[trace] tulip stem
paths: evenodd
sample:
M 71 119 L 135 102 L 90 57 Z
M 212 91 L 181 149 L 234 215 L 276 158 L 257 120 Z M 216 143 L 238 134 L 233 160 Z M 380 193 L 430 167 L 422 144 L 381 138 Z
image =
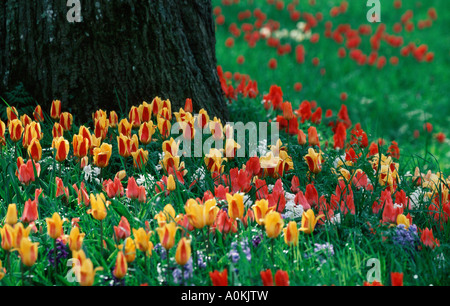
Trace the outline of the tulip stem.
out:
M 25 286 L 24 277 L 24 268 L 22 260 L 21 259 L 20 266 L 21 272 L 21 276 L 22 286 Z
M 54 264 L 55 272 L 55 276 L 56 278 L 57 268 L 57 252 L 56 243 L 56 239 L 53 239 L 53 254 Z
M 102 256 L 103 254 L 103 220 L 100 220 L 100 252 Z
M 271 238 L 271 256 L 272 262 L 275 266 L 274 255 L 274 240 L 275 239 Z
M 167 267 L 167 277 L 166 281 L 168 286 L 169 284 L 169 277 L 170 273 L 169 275 L 170 271 L 169 273 L 170 260 L 169 255 L 169 250 L 166 250 Z
M 7 251 L 7 264 L 8 270 L 6 271 L 10 274 L 9 275 L 12 282 L 11 264 L 10 257 L 10 251 Z

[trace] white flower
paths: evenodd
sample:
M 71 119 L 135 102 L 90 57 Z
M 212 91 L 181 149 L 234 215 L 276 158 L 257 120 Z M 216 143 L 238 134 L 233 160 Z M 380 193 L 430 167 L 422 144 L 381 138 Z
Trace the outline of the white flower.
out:
M 285 206 L 285 212 L 284 217 L 291 220 L 302 217 L 304 210 L 302 206 L 300 205 L 296 205 L 294 201 L 287 201 L 286 205 Z
M 97 178 L 101 171 L 101 169 L 97 167 L 93 167 L 90 165 L 86 165 L 83 170 L 85 182 L 86 181 L 90 182 L 95 179 L 95 181 L 99 182 L 99 180 L 95 178 Z

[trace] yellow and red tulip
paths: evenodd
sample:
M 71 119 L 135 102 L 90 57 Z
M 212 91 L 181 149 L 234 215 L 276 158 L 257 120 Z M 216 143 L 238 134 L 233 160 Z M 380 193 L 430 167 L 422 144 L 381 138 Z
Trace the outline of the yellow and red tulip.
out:
M 243 195 L 239 193 L 235 193 L 234 195 L 227 193 L 226 195 L 226 199 L 228 203 L 228 214 L 232 220 L 241 219 L 243 218 L 244 212 L 244 208 Z
M 85 235 L 84 233 L 80 233 L 79 227 L 76 226 L 72 228 L 72 229 L 69 236 L 69 247 L 71 251 L 80 251 L 82 246 Z
M 189 222 L 193 227 L 197 229 L 201 229 L 206 226 L 210 226 L 214 223 L 218 213 L 220 209 L 217 206 L 216 199 L 211 199 L 207 201 L 203 204 L 199 204 L 196 200 L 192 199 L 187 201 L 185 207 L 186 215 L 188 216 Z
M 132 106 L 129 112 L 129 121 L 131 124 L 133 128 L 137 128 L 141 125 L 141 121 L 140 117 L 139 110 L 136 106 Z
M 50 113 L 50 117 L 55 120 L 59 119 L 61 114 L 61 101 L 59 100 L 53 100 L 52 103 Z
M 33 113 L 33 114 L 35 121 L 40 122 L 44 122 L 44 117 L 42 109 L 40 105 L 37 105 Z
M 136 151 L 137 152 L 132 152 L 131 154 L 133 158 L 133 163 L 134 167 L 141 170 L 144 168 L 148 161 L 148 157 L 149 153 L 147 150 L 144 150 L 141 148 Z
M 109 161 L 112 153 L 112 146 L 106 143 L 104 143 L 99 147 L 101 148 L 95 148 L 93 152 L 93 156 L 94 162 L 95 165 L 100 168 L 104 168 L 108 166 L 109 165 Z
M 59 122 L 62 127 L 63 127 L 64 131 L 70 131 L 72 127 L 73 119 L 73 118 L 72 114 L 68 113 L 69 112 L 65 112 L 60 114 L 60 122 Z
M 191 241 L 183 237 L 179 242 L 177 248 L 175 258 L 176 262 L 181 266 L 182 266 L 186 265 L 189 260 L 191 256 Z
M 8 125 L 9 130 L 10 138 L 13 142 L 17 143 L 22 137 L 22 136 L 24 129 L 22 123 L 19 119 L 14 119 L 10 121 L 9 122 L 9 127 Z
M 146 145 L 152 142 L 152 137 L 154 134 L 156 130 L 156 127 L 151 120 L 149 121 L 144 121 L 141 125 L 139 131 L 139 139 L 142 144 Z
M 102 141 L 106 139 L 108 131 L 109 125 L 109 121 L 106 116 L 106 114 L 104 114 L 104 115 L 95 119 L 94 126 L 94 133 L 95 137 L 100 138 Z
M 55 122 L 52 129 L 52 134 L 53 138 L 57 138 L 65 136 L 64 135 L 64 131 L 62 126 L 57 122 Z
M 303 213 L 301 223 L 301 227 L 302 228 L 298 229 L 306 234 L 311 234 L 314 230 L 318 220 L 324 217 L 324 215 L 320 215 L 316 217 L 313 211 L 313 210 L 310 209 Z
M 150 122 L 151 120 L 152 114 L 152 110 L 151 105 L 144 101 L 138 108 L 141 121 L 141 123 Z
M 34 137 L 27 149 L 28 154 L 30 158 L 32 158 L 35 162 L 39 162 L 41 160 L 42 156 L 42 148 L 38 139 Z
M 269 204 L 268 200 L 264 199 L 263 199 L 256 201 L 252 208 L 254 212 L 256 222 L 260 225 L 264 225 L 264 221 L 266 214 L 274 210 L 275 207 L 270 207 L 269 209 Z
M 56 150 L 54 154 L 55 159 L 59 162 L 64 162 L 67 158 L 69 153 L 70 147 L 70 146 L 69 142 L 62 137 L 58 137 L 60 138 L 54 138 L 52 142 L 52 148 Z
M 316 153 L 314 149 L 313 148 L 309 148 L 308 153 L 304 158 L 308 165 L 310 172 L 316 174 L 320 173 L 322 170 L 322 153 Z
M 176 214 L 176 213 L 172 205 L 171 204 L 167 204 L 161 212 L 154 217 L 154 219 L 156 219 L 159 227 L 162 227 L 169 222 L 173 222 L 175 220 Z
M 29 267 L 33 266 L 37 260 L 38 256 L 38 247 L 39 243 L 32 243 L 30 239 L 26 238 L 25 238 L 21 240 L 20 246 L 18 249 L 22 263 L 26 266 Z
M 171 222 L 166 224 L 162 227 L 158 227 L 156 230 L 158 234 L 160 241 L 161 245 L 167 250 L 169 250 L 174 246 L 175 242 L 175 235 L 178 228 L 177 224 L 175 222 Z
M 5 134 L 6 128 L 5 124 L 0 118 L 0 150 L 2 146 L 6 144 Z
M 288 223 L 287 227 L 283 229 L 284 235 L 284 240 L 286 244 L 292 246 L 296 246 L 298 245 L 299 237 L 299 231 L 297 225 L 297 223 L 293 221 L 292 221 Z
M 100 267 L 98 267 L 94 269 L 93 266 L 92 262 L 90 259 L 86 259 L 81 263 L 80 272 L 80 277 L 79 282 L 81 286 L 91 286 L 94 284 L 96 271 L 100 271 L 104 269 Z
M 125 256 L 123 252 L 121 251 L 119 251 L 117 256 L 116 261 L 115 267 L 113 271 L 113 274 L 116 278 L 121 279 L 122 279 L 126 276 L 128 267 L 127 261 Z
M 17 109 L 13 106 L 9 107 L 7 107 L 7 111 L 8 125 L 12 120 L 19 119 L 19 117 Z
M 2 249 L 6 251 L 10 251 L 14 246 L 14 229 L 11 225 L 7 224 L 5 224 L 3 228 L 0 228 L 1 240 L 1 245 Z
M 57 239 L 62 236 L 63 232 L 63 221 L 58 213 L 54 213 L 51 218 L 46 218 L 47 227 L 47 231 L 49 235 L 52 239 Z
M 81 158 L 86 157 L 89 152 L 89 147 L 90 139 L 83 137 L 83 135 L 74 135 L 73 138 L 72 144 L 73 148 L 74 156 Z
M 114 128 L 116 128 L 118 125 L 119 119 L 117 113 L 115 111 L 111 111 L 109 117 L 109 127 Z
M 119 135 L 123 135 L 127 137 L 131 137 L 132 125 L 127 119 L 123 119 L 119 122 L 118 129 Z
M 157 126 L 160 133 L 163 139 L 167 139 L 170 135 L 171 131 L 171 125 L 170 121 L 162 117 L 158 116 L 157 121 Z

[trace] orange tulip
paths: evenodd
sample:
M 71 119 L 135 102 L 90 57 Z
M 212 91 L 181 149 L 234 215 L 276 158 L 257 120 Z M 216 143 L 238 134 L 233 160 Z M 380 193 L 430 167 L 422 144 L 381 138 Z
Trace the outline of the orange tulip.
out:
M 29 199 L 25 204 L 21 219 L 21 221 L 29 224 L 35 221 L 39 218 L 37 200 L 31 201 L 31 199 Z
M 50 114 L 51 118 L 56 120 L 60 118 L 61 112 L 61 101 L 59 100 L 53 100 L 52 102 Z
M 320 148 L 320 143 L 319 138 L 318 136 L 316 127 L 312 126 L 308 129 L 308 137 L 309 145 L 312 146 L 319 146 Z
M 126 217 L 122 216 L 118 226 L 114 226 L 113 228 L 114 228 L 115 237 L 119 240 L 125 239 L 130 236 L 131 228 L 130 230 L 130 225 Z
M 67 158 L 69 153 L 70 147 L 69 142 L 62 137 L 57 138 L 53 139 L 52 144 L 52 148 L 56 150 L 54 153 L 55 157 L 55 159 L 59 162 L 64 162 Z

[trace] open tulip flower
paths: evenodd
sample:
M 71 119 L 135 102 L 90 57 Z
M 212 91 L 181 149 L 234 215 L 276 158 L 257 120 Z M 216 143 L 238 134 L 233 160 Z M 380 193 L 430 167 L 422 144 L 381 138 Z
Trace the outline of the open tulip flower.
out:
M 316 153 L 314 149 L 313 148 L 309 148 L 308 153 L 304 158 L 308 165 L 309 169 L 310 172 L 316 174 L 320 173 L 322 170 L 322 161 L 323 163 L 322 157 L 322 153 Z
M 104 143 L 99 147 L 101 148 L 95 148 L 93 152 L 94 159 L 94 163 L 97 167 L 101 168 L 105 168 L 109 165 L 109 161 L 112 153 L 112 146 L 106 143 Z
M 305 212 L 304 212 L 302 216 L 301 227 L 302 228 L 298 229 L 306 234 L 310 234 L 313 232 L 318 221 L 319 220 L 324 217 L 324 215 L 320 215 L 316 217 L 313 210 L 311 209 L 310 209 Z

